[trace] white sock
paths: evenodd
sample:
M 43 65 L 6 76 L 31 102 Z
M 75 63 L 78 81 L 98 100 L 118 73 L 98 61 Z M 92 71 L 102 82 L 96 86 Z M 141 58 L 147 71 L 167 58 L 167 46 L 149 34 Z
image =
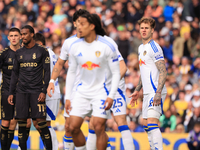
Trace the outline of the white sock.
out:
M 58 142 L 55 130 L 50 126 L 48 127 L 51 135 L 52 141 L 52 150 L 58 150 Z
M 156 150 L 163 150 L 163 140 L 161 132 L 159 128 L 158 129 L 158 124 L 148 124 L 148 128 L 151 135 L 151 139 L 153 142 L 155 149 Z
M 17 150 L 21 150 L 20 146 L 19 145 Z
M 74 144 L 72 138 L 73 137 L 67 137 L 65 134 L 64 139 L 64 150 L 74 150 Z
M 86 142 L 86 146 L 87 150 L 96 150 L 97 149 L 96 146 L 96 142 L 97 138 L 94 130 L 90 130 L 89 128 L 89 132 L 88 137 Z
M 85 145 L 80 147 L 75 147 L 76 150 L 86 150 L 86 146 Z
M 150 145 L 150 149 L 152 150 L 156 150 L 155 149 L 151 136 L 151 132 L 149 132 L 149 130 L 147 126 L 143 126 L 144 130 L 146 131 L 148 135 L 148 140 Z
M 125 150 L 134 150 L 135 148 L 134 149 L 133 139 L 130 131 L 128 126 L 126 125 L 121 125 L 123 126 L 119 126 L 118 128 L 121 133 L 122 137 L 122 139 L 124 147 Z

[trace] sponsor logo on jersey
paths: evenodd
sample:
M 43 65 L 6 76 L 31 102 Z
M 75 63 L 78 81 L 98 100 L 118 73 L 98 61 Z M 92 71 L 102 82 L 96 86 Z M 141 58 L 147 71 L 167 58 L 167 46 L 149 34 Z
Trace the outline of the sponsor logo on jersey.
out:
M 46 57 L 45 62 L 46 63 L 50 63 L 50 57 Z
M 82 56 L 82 54 L 81 52 L 77 55 L 78 57 Z
M 142 65 L 146 65 L 145 60 L 144 62 L 141 58 L 139 61 L 139 65 L 142 66 Z
M 12 62 L 12 58 L 8 58 L 8 62 Z
M 89 70 L 93 70 L 93 69 L 98 67 L 99 69 L 100 65 L 98 64 L 96 64 L 90 61 L 85 62 L 87 63 L 82 64 L 82 66 L 81 67 L 86 69 Z
M 33 57 L 31 58 L 36 59 L 36 53 L 33 53 Z
M 9 65 L 8 68 L 8 70 L 12 70 L 13 69 L 13 65 Z
M 147 52 L 146 49 L 143 53 L 143 56 L 145 56 Z
M 98 57 L 102 54 L 101 53 L 100 51 L 96 51 L 95 53 L 96 57 Z
M 37 67 L 38 64 L 34 62 L 30 62 L 26 63 L 20 63 L 20 67 Z

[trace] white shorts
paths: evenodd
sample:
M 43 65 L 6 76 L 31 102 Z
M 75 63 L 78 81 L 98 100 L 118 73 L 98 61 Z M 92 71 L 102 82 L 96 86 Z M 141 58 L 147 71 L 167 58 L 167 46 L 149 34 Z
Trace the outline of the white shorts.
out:
M 52 100 L 46 100 L 46 110 L 47 114 L 46 119 L 48 121 L 55 120 L 58 113 L 60 101 L 60 99 L 56 99 Z
M 65 105 L 64 106 L 64 117 L 70 118 L 68 117 L 70 117 L 66 112 Z M 73 100 L 75 93 L 73 90 L 71 97 L 72 100 Z M 71 101 L 71 105 L 72 107 L 72 103 L 73 101 Z M 64 99 L 64 104 L 65 104 L 65 100 Z
M 166 93 L 163 93 L 161 96 L 161 105 L 157 106 L 153 106 L 153 100 L 155 93 L 150 93 L 152 94 L 144 94 L 143 97 L 143 101 L 142 114 L 144 115 L 142 115 L 144 119 L 145 119 L 149 118 L 147 117 L 148 115 L 148 111 L 149 109 L 153 109 L 161 115 L 163 114 L 163 104 L 166 97 Z
M 114 116 L 123 115 L 127 114 L 126 113 L 126 97 L 124 91 L 122 91 L 122 90 L 118 88 L 117 92 L 115 96 L 115 98 L 113 102 L 113 104 L 111 108 L 111 112 L 112 111 Z
M 77 91 L 76 93 L 73 100 L 72 107 L 72 111 L 71 109 L 70 115 L 76 116 L 84 118 L 91 115 L 95 117 L 98 117 L 107 119 L 110 115 L 110 110 L 105 111 L 104 106 L 105 101 L 107 97 L 106 93 L 101 95 L 99 95 L 92 99 L 89 99 L 84 97 L 80 94 Z

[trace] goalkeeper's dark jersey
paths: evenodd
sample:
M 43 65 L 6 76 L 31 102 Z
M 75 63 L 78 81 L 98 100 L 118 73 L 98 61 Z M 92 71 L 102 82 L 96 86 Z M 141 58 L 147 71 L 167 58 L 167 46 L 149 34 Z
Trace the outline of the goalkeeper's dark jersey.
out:
M 12 75 L 11 78 L 11 83 L 9 93 L 13 95 L 13 94 L 16 88 L 18 93 L 35 93 L 42 92 L 46 94 L 47 87 L 50 79 L 50 59 L 48 51 L 45 47 L 35 44 L 31 49 L 25 47 L 25 46 L 16 51 L 15 58 Z
M 9 93 L 9 89 L 11 77 L 13 66 L 15 55 L 15 51 L 14 51 L 8 47 L 4 49 L 5 50 L 0 51 L 0 69 L 2 73 L 2 78 L 1 89 L 1 93 L 4 94 L 8 95 Z

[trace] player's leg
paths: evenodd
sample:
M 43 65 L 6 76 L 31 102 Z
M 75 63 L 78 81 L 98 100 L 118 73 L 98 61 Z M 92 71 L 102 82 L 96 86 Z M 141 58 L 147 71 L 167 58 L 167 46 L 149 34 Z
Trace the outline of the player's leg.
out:
M 28 140 L 31 126 L 31 119 L 29 119 L 31 118 L 27 119 L 27 124 L 26 129 L 27 133 L 26 142 Z
M 53 143 L 52 141 L 53 150 L 58 150 L 58 142 L 55 130 L 51 127 L 51 120 L 55 120 L 58 113 L 60 100 L 59 99 L 55 99 L 53 100 L 46 100 L 46 105 L 47 115 L 46 119 L 47 121 L 47 125 L 49 129 L 51 136 Z
M 41 135 L 42 133 L 44 136 L 44 140 L 46 145 L 46 149 L 48 150 L 52 150 L 52 141 L 50 132 L 47 125 L 46 118 L 46 106 L 45 102 L 38 102 L 38 98 L 40 93 L 31 93 L 30 96 L 30 104 L 31 110 L 35 110 L 33 111 L 31 111 L 31 116 L 32 118 L 36 118 L 36 120 L 38 123 L 38 125 L 41 131 Z
M 118 127 L 119 130 L 122 136 L 123 146 L 124 144 L 124 149 L 127 150 L 131 149 L 134 150 L 133 138 L 132 137 L 131 133 L 127 124 L 126 117 L 126 103 L 125 92 L 122 92 L 125 91 L 125 87 L 124 86 L 124 90 L 121 90 L 119 87 L 114 100 L 113 105 L 110 110 L 113 112 L 115 122 L 117 123 Z
M 97 137 L 95 133 L 95 130 L 93 124 L 93 115 L 90 119 L 89 126 L 89 130 L 88 137 L 86 142 L 86 146 L 87 150 L 96 150 L 97 149 L 96 144 Z M 108 140 L 107 146 L 106 150 L 111 150 L 111 147 L 109 139 Z
M 7 146 L 9 149 L 11 145 L 14 138 L 14 132 L 17 124 L 17 120 L 13 119 L 10 121 L 10 123 L 8 133 L 8 137 Z
M 86 150 L 86 143 L 85 138 L 82 131 L 80 129 L 84 119 L 86 115 L 88 115 L 91 111 L 92 109 L 90 104 L 90 100 L 87 99 L 82 97 L 77 91 L 73 99 L 71 105 L 72 103 L 72 109 L 70 113 L 70 122 L 69 127 L 73 140 L 75 147 L 76 150 Z
M 134 150 L 133 138 L 132 137 L 131 133 L 127 124 L 126 117 L 125 115 L 116 115 L 118 116 L 114 116 L 114 119 L 118 126 L 118 128 L 122 136 L 123 143 L 124 147 L 125 150 L 130 150 L 128 149 Z
M 65 113 L 64 111 L 65 123 L 65 128 L 64 143 L 64 150 L 74 150 L 74 144 L 71 133 L 69 127 L 70 123 L 70 119 L 68 114 L 67 114 L 65 110 L 64 109 Z
M 96 142 L 97 138 L 95 132 L 93 124 L 93 117 L 91 117 L 89 123 L 89 130 L 88 137 L 86 142 L 86 146 L 87 150 L 96 150 Z
M 148 140 L 150 145 L 150 149 L 152 150 L 156 150 L 155 149 L 152 138 L 151 131 L 150 133 L 147 125 L 147 113 L 149 104 L 148 101 L 148 96 L 146 93 L 143 98 L 142 114 L 143 116 L 143 127 L 146 132 L 148 136 Z
M 149 105 L 147 113 L 147 123 L 148 129 L 151 135 L 151 139 L 153 142 L 155 149 L 163 150 L 163 140 L 161 132 L 158 126 L 159 119 L 162 113 L 162 106 L 163 102 L 162 100 L 164 100 L 166 96 L 166 94 L 162 94 L 161 96 L 162 98 L 161 103 L 161 105 L 157 106 L 151 106 L 153 105 L 151 100 L 153 99 L 154 95 L 150 94 L 149 95 L 149 103 L 148 103 Z
M 14 106 L 9 104 L 7 100 L 8 96 L 7 94 L 3 94 L 3 92 L 0 98 L 1 100 L 1 121 L 2 119 L 1 126 L 1 130 L 0 134 L 1 140 L 1 146 L 3 150 L 9 148 L 7 143 L 8 141 L 8 132 L 10 135 L 9 127 L 10 123 L 11 122 L 9 121 L 13 119 L 14 111 Z M 15 100 L 15 95 L 14 97 L 14 102 Z
M 15 119 L 17 119 L 19 128 L 18 131 L 18 135 L 19 145 L 21 149 L 21 150 L 25 150 L 27 149 L 27 145 L 26 141 L 27 137 L 27 132 L 26 128 L 27 124 L 27 119 L 29 115 L 29 94 L 27 93 L 16 93 L 16 98 L 15 111 L 16 109 L 15 114 Z

